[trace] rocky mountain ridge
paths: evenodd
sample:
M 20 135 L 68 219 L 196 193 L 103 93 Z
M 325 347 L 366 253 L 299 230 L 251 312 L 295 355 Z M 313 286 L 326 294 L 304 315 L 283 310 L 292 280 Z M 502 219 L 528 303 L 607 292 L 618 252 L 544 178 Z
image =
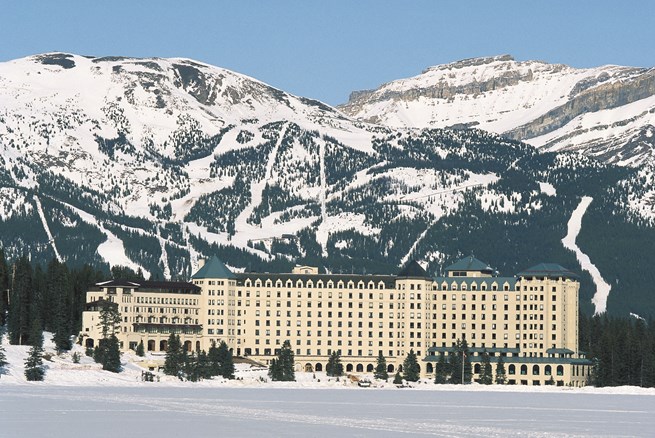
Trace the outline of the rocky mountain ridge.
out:
M 413 78 L 401 79 L 384 84 L 377 89 L 352 93 L 348 102 L 339 108 L 351 117 L 392 127 L 478 128 L 530 143 L 541 150 L 556 151 L 579 151 L 607 162 L 622 165 L 636 166 L 655 160 L 655 138 L 647 135 L 655 121 L 655 69 L 614 66 L 580 69 L 537 61 L 517 61 L 508 55 L 469 59 L 429 68 Z

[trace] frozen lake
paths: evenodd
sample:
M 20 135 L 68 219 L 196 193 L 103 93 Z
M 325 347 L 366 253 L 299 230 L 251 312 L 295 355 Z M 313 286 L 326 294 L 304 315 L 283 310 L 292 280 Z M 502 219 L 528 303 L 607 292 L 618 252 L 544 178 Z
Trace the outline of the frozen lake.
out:
M 71 387 L 28 385 L 0 387 L 0 434 L 3 438 L 56 437 L 194 437 L 293 437 L 336 436 L 351 437 L 446 436 L 450 437 L 575 436 L 652 436 L 655 429 L 655 396 L 643 395 L 519 392 L 410 390 L 238 388 L 140 387 Z

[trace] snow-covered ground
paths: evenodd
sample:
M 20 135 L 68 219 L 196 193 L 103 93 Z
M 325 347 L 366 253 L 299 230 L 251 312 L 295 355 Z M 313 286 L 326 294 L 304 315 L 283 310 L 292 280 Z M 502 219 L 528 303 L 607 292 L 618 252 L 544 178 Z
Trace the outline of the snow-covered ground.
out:
M 567 234 L 562 240 L 564 247 L 575 252 L 578 261 L 583 269 L 589 272 L 596 286 L 596 291 L 592 299 L 595 309 L 595 314 L 599 314 L 605 312 L 607 303 L 607 299 L 612 287 L 603 279 L 601 274 L 597 267 L 592 263 L 589 256 L 583 253 L 581 249 L 576 245 L 576 240 L 582 226 L 582 218 L 594 198 L 586 196 L 581 199 L 577 208 L 574 210 L 568 223 L 568 230 Z
M 142 369 L 136 362 L 125 363 L 121 374 L 107 373 L 83 354 L 80 364 L 73 364 L 70 353 L 57 358 L 47 335 L 47 373 L 45 382 L 25 382 L 23 364 L 29 347 L 4 345 L 10 364 L 0 379 L 0 436 L 4 438 L 55 437 L 96 437 L 135 436 L 182 437 L 190 434 L 195 438 L 225 436 L 243 437 L 294 436 L 396 436 L 503 437 L 526 436 L 552 437 L 561 436 L 651 436 L 655 423 L 655 389 L 629 387 L 609 388 L 568 388 L 519 386 L 437 385 L 426 380 L 401 389 L 391 384 L 377 382 L 374 388 L 361 388 L 347 379 L 328 379 L 324 373 L 296 373 L 297 382 L 267 382 L 265 369 L 237 365 L 236 380 L 208 380 L 196 383 L 182 382 L 170 376 L 160 376 L 160 382 L 141 382 Z M 141 360 L 133 355 L 123 355 L 123 360 Z M 82 348 L 76 345 L 74 351 L 82 352 Z M 148 360 L 163 358 L 152 356 Z

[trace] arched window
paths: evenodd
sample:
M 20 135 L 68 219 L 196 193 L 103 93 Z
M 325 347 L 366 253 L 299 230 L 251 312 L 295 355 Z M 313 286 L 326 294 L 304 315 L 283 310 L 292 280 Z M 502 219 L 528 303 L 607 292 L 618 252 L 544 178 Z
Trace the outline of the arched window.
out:
M 474 373 L 476 374 L 480 374 L 481 370 L 481 365 L 478 363 L 477 362 L 474 366 Z
M 564 369 L 562 365 L 558 365 L 556 370 L 557 374 L 557 376 L 563 376 L 564 372 Z
M 357 364 L 356 368 L 356 372 L 363 372 L 364 369 L 363 364 Z
M 515 375 L 516 369 L 516 368 L 514 364 L 510 364 L 508 368 L 508 374 L 511 375 Z
M 373 364 L 368 364 L 366 368 L 366 371 L 369 372 L 369 373 L 374 371 L 374 367 Z
M 544 371 L 545 369 L 545 374 L 546 376 L 550 376 L 552 374 L 552 370 L 551 365 L 546 365 Z
M 521 375 L 527 375 L 527 365 L 523 364 L 525 365 L 521 365 L 520 372 Z
M 535 364 L 532 368 L 532 374 L 535 375 L 539 375 L 540 371 L 539 370 L 539 365 Z

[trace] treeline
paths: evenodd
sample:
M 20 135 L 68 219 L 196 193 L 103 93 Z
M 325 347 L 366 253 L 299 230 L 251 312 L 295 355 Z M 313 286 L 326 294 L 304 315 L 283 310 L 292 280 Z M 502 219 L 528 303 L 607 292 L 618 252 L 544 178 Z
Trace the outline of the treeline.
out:
M 655 327 L 652 319 L 647 321 L 638 317 L 622 318 L 616 318 L 605 315 L 592 317 L 581 315 L 579 327 L 580 341 L 579 348 L 587 352 L 588 356 L 594 363 L 592 373 L 592 384 L 596 386 L 621 386 L 625 385 L 647 387 L 655 387 Z
M 43 331 L 52 332 L 58 350 L 62 351 L 71 349 L 71 339 L 79 333 L 82 327 L 82 315 L 89 286 L 112 277 L 117 278 L 143 278 L 142 274 L 133 272 L 125 267 L 113 267 L 111 273 L 99 270 L 89 265 L 71 269 L 66 264 L 53 259 L 45 267 L 39 264 L 33 264 L 25 255 L 10 263 L 6 260 L 3 250 L 0 248 L 0 324 L 5 327 L 10 344 L 19 345 L 34 345 L 39 343 Z

